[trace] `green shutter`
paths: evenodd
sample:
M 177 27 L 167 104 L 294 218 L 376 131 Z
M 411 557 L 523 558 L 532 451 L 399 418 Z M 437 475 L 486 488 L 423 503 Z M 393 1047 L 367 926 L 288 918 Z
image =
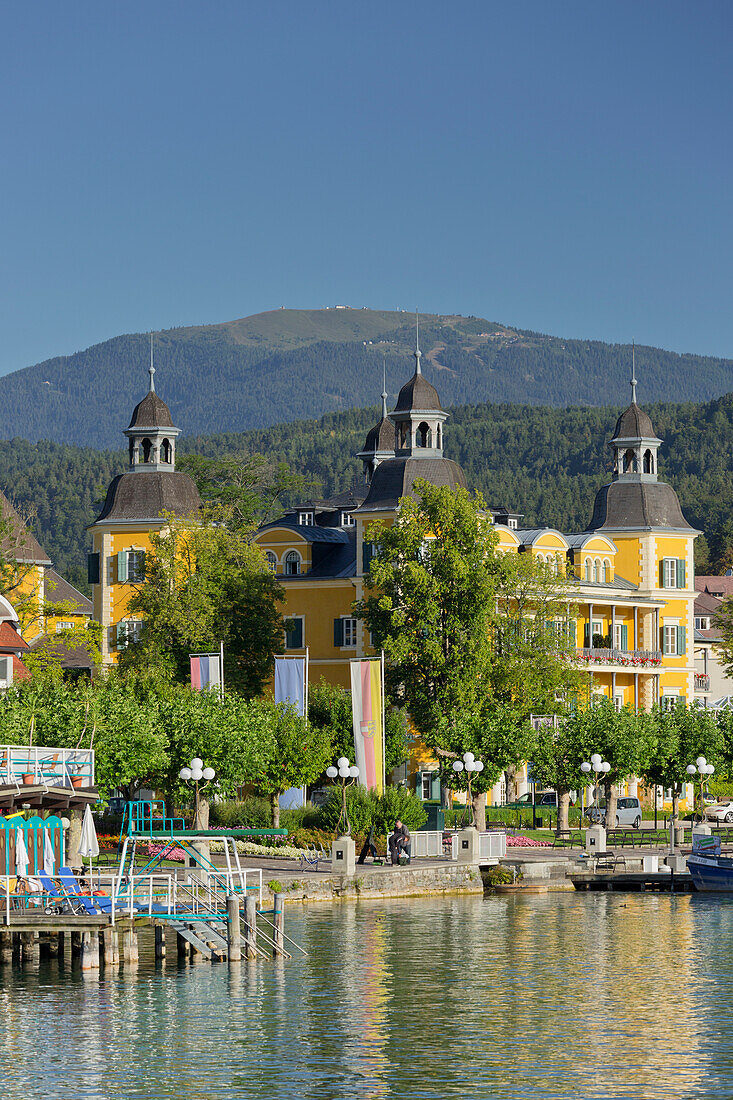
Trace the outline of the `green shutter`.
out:
M 666 655 L 666 651 L 664 641 L 664 628 L 660 626 L 659 633 L 659 648 L 663 655 Z
M 683 655 L 686 653 L 686 632 L 684 626 L 678 626 L 677 631 L 677 655 Z
M 362 554 L 363 562 L 362 566 L 363 574 L 368 574 L 374 551 L 373 543 L 364 541 L 362 545 Z
M 577 647 L 577 620 L 568 620 L 567 625 L 567 637 L 569 646 L 573 648 Z
M 664 559 L 661 559 L 659 563 L 659 585 L 662 589 L 665 587 L 664 566 Z
M 677 559 L 677 587 L 682 589 L 686 587 L 686 564 L 684 559 Z
M 621 648 L 624 652 L 628 650 L 628 629 L 627 625 L 621 625 Z
M 341 618 L 334 618 L 334 646 L 338 648 L 344 646 L 344 620 Z
M 441 788 L 440 775 L 438 771 L 432 773 L 431 788 L 431 800 L 436 801 L 440 801 L 441 797 Z
M 99 552 L 87 554 L 88 576 L 88 584 L 96 584 L 100 583 L 100 556 Z
M 116 642 L 117 648 L 124 648 L 127 636 L 127 623 L 121 622 L 116 625 Z
M 590 640 L 590 623 L 584 623 L 584 648 L 589 648 L 591 643 Z
M 128 578 L 128 553 L 125 549 L 117 553 L 117 577 L 118 583 L 126 583 Z

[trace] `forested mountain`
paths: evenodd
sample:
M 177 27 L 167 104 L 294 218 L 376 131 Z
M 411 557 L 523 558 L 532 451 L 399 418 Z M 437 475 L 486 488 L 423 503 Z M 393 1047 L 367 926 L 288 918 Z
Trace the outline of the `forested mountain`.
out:
M 337 308 L 320 310 L 278 310 L 219 325 L 168 330 L 155 335 L 156 387 L 171 408 L 175 423 L 187 433 L 241 431 L 371 404 L 382 389 L 382 364 L 386 361 L 388 389 L 393 398 L 411 371 L 415 336 L 413 316 L 402 312 Z M 425 375 L 437 386 L 445 404 L 500 402 L 551 405 L 616 405 L 627 399 L 631 346 L 559 338 L 514 329 L 480 318 L 430 315 L 421 318 L 420 337 Z M 120 336 L 70 356 L 55 358 L 0 378 L 0 437 L 111 447 L 119 445 L 122 422 L 146 390 L 149 349 L 147 334 Z M 636 355 L 641 394 L 647 402 L 674 396 L 681 401 L 703 401 L 733 390 L 733 361 L 639 347 Z
M 525 526 L 552 525 L 569 532 L 583 529 L 591 516 L 594 493 L 608 478 L 611 456 L 607 446 L 618 410 L 591 407 L 558 409 L 534 406 L 483 404 L 453 408 L 445 430 L 446 453 L 463 465 L 470 486 L 481 490 L 489 504 L 524 513 Z M 16 440 L 0 443 L 0 486 L 24 512 L 35 512 L 34 531 L 60 570 L 74 582 L 84 586 L 88 523 L 92 521 L 112 477 L 126 468 L 126 453 Z M 646 407 L 663 442 L 659 474 L 675 486 L 689 522 L 703 530 L 712 542 L 733 538 L 733 394 L 705 404 L 661 404 Z M 274 461 L 281 460 L 319 482 L 319 493 L 328 494 L 361 477 L 361 464 L 353 458 L 378 415 L 376 406 L 255 431 L 181 439 L 180 451 L 210 455 L 262 453 Z

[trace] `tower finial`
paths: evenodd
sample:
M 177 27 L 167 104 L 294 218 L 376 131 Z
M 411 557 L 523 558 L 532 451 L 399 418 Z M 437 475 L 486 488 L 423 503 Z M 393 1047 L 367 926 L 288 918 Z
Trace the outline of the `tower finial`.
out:
M 387 420 L 387 402 L 386 379 L 386 356 L 383 359 L 383 390 L 381 395 L 382 399 L 382 419 Z
M 637 381 L 635 371 L 635 341 L 632 340 L 632 376 L 631 380 L 632 400 L 632 404 L 636 404 L 636 391 Z
M 421 376 L 421 352 L 419 346 L 419 315 L 416 309 L 416 345 L 414 355 L 416 362 L 416 374 Z
M 153 363 L 153 333 L 151 329 L 150 334 L 150 364 L 148 373 L 150 378 L 149 389 L 150 392 L 155 392 L 154 376 L 155 370 Z

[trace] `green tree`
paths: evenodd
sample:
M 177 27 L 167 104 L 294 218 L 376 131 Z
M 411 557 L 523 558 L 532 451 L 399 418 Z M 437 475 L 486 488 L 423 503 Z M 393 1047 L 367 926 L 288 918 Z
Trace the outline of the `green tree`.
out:
M 718 770 L 724 765 L 725 745 L 724 733 L 715 716 L 702 708 L 689 708 L 681 704 L 669 711 L 656 706 L 648 720 L 652 725 L 653 749 L 648 760 L 638 773 L 649 786 L 661 786 L 672 790 L 672 818 L 677 821 L 679 814 L 679 801 L 682 785 L 692 780 L 686 769 L 701 755 Z M 692 781 L 699 781 L 699 776 L 695 775 Z
M 265 698 L 251 701 L 248 710 L 252 731 L 256 737 L 262 755 L 256 772 L 249 779 L 258 794 L 270 797 L 273 825 L 278 828 L 280 815 L 279 796 L 289 789 L 313 783 L 324 771 L 330 762 L 333 751 L 331 739 L 327 730 L 306 721 L 292 708 Z
M 284 496 L 297 496 L 302 498 L 307 491 L 312 491 L 314 484 L 300 474 L 293 473 L 284 461 L 274 462 L 259 454 L 255 455 L 231 453 L 215 458 L 208 458 L 198 454 L 180 455 L 177 466 L 192 477 L 197 485 L 207 519 L 217 524 L 224 524 L 229 530 L 249 532 L 257 525 L 273 519 L 282 510 L 280 504 Z

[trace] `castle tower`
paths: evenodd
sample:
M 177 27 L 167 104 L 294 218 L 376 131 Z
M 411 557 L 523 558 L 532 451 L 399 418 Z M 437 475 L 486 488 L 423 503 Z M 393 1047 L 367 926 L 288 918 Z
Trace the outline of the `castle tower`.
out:
M 415 374 L 400 390 L 394 412 L 390 415 L 394 425 L 394 452 L 398 457 L 443 458 L 443 444 L 442 431 L 447 415 L 442 409 L 437 391 L 422 374 L 419 341 L 419 326 L 416 318 Z
M 181 431 L 174 426 L 169 408 L 155 392 L 153 367 L 151 354 L 149 391 L 133 410 L 129 426 L 124 432 L 129 441 L 129 467 L 127 472 L 116 476 L 109 486 L 103 508 L 91 527 L 92 549 L 88 557 L 88 578 L 93 590 L 94 617 L 102 626 L 101 651 L 104 665 L 112 664 L 128 640 L 139 637 L 143 624 L 128 615 L 127 606 L 135 585 L 145 580 L 145 557 L 151 546 L 149 534 L 162 530 L 167 522 L 166 515 L 195 519 L 200 509 L 200 498 L 195 484 L 189 475 L 175 470 L 175 442 Z
M 369 483 L 377 467 L 383 460 L 395 457 L 394 444 L 394 426 L 388 415 L 387 408 L 386 373 L 385 368 L 382 395 L 382 414 L 378 423 L 368 432 L 363 449 L 355 457 L 362 459 L 365 483 Z

